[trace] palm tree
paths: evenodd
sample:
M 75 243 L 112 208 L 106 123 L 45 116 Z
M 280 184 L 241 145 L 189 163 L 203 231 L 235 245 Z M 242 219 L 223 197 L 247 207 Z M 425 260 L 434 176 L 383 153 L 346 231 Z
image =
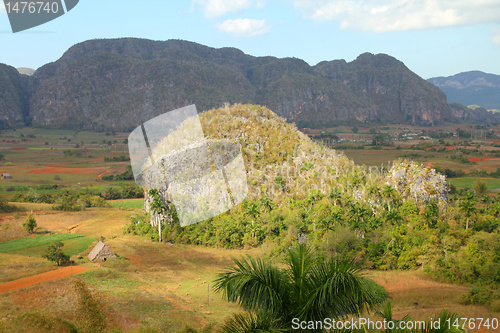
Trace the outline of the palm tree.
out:
M 335 231 L 335 224 L 339 222 L 342 218 L 342 215 L 338 212 L 334 212 L 333 214 L 328 217 L 319 221 L 319 228 L 324 231 L 324 235 L 328 235 L 328 231 Z M 328 247 L 328 236 L 326 239 L 326 244 Z
M 460 202 L 459 205 L 460 210 L 465 214 L 467 220 L 466 225 L 466 230 L 468 230 L 469 222 L 469 218 L 478 210 L 475 206 L 475 201 L 471 199 L 465 199 Z
M 149 206 L 151 214 L 156 216 L 155 217 L 156 222 L 158 225 L 159 241 L 161 242 L 162 240 L 161 229 L 161 224 L 163 223 L 163 219 L 168 209 L 167 205 L 163 200 L 158 190 L 154 189 L 150 189 L 148 193 L 152 198 L 152 201 Z
M 500 202 L 496 202 L 490 206 L 488 210 L 491 215 L 496 217 L 497 219 L 500 215 Z
M 385 290 L 374 282 L 360 276 L 361 268 L 353 259 L 339 257 L 321 261 L 316 261 L 307 245 L 301 244 L 296 248 L 288 251 L 287 268 L 281 269 L 262 259 L 253 259 L 249 257 L 239 260 L 235 260 L 236 267 L 230 268 L 227 272 L 219 274 L 214 286 L 214 290 L 223 294 L 224 298 L 231 302 L 238 303 L 247 311 L 246 315 L 235 315 L 222 326 L 222 332 L 237 332 L 290 331 L 293 318 L 310 321 L 322 320 L 328 318 L 344 319 L 349 315 L 359 315 L 367 308 L 382 301 L 386 296 Z
M 350 216 L 348 223 L 356 232 L 358 238 L 364 238 L 364 234 L 367 232 L 368 228 L 367 223 L 366 224 L 367 219 L 374 215 L 372 210 L 361 205 L 356 203 L 351 206 L 351 208 L 349 212 Z
M 266 214 L 276 208 L 276 206 L 272 200 L 272 199 L 266 196 L 267 197 L 259 199 L 259 202 L 262 207 L 264 207 L 265 212 Z
M 397 196 L 397 192 L 394 188 L 389 185 L 385 185 L 382 190 L 382 193 L 383 197 L 387 199 L 388 211 L 391 211 L 391 203 L 396 196 Z
M 247 203 L 244 207 L 245 211 L 245 215 L 247 215 L 251 217 L 251 225 L 250 229 L 252 234 L 252 237 L 256 240 L 257 240 L 256 233 L 257 228 L 256 227 L 254 221 L 256 217 L 260 215 L 260 211 L 257 204 L 254 202 L 250 202 L 252 203 Z
M 386 221 L 390 222 L 392 226 L 400 224 L 404 219 L 400 212 L 397 210 L 393 210 L 387 212 L 385 217 Z

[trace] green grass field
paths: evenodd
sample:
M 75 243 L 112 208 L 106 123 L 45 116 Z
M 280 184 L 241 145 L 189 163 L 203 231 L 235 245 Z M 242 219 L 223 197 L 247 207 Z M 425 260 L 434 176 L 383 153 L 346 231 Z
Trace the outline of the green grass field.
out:
M 63 240 L 64 246 L 62 249 L 65 254 L 72 256 L 83 252 L 88 249 L 90 245 L 94 242 L 94 237 L 80 237 L 75 239 Z M 42 256 L 46 251 L 46 250 L 51 243 L 50 243 L 37 246 L 10 251 L 7 253 L 12 253 L 29 256 Z
M 481 180 L 485 182 L 489 190 L 492 190 L 500 188 L 500 179 L 494 178 L 482 178 L 468 177 L 465 177 L 461 178 L 449 178 L 447 179 L 448 183 L 449 183 L 457 187 L 467 188 L 470 189 L 474 187 L 474 183 L 479 180 Z
M 12 252 L 16 253 L 24 250 L 50 244 L 59 241 L 65 241 L 77 238 L 84 237 L 84 235 L 74 234 L 52 234 L 48 235 L 39 235 L 32 237 L 28 237 L 0 243 L 0 253 Z
M 114 208 L 116 208 L 124 210 L 135 209 L 140 209 L 144 208 L 144 199 L 126 199 L 122 200 L 112 200 L 107 202 Z

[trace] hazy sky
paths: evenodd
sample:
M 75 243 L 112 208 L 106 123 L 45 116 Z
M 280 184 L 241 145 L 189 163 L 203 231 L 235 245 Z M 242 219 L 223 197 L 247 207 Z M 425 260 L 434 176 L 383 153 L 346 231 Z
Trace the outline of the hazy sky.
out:
M 0 62 L 17 67 L 37 68 L 48 62 L 55 61 L 72 45 L 89 39 L 102 38 L 135 37 L 158 40 L 183 39 L 214 47 L 236 47 L 249 54 L 257 56 L 295 57 L 303 59 L 312 65 L 324 60 L 344 59 L 350 62 L 363 52 L 389 54 L 404 62 L 411 70 L 424 78 L 436 76 L 446 76 L 470 70 L 479 70 L 500 75 L 500 0 L 199 0 L 173 1 L 82 0 L 74 9 L 58 19 L 24 32 L 12 34 L 3 1 L 0 5 Z

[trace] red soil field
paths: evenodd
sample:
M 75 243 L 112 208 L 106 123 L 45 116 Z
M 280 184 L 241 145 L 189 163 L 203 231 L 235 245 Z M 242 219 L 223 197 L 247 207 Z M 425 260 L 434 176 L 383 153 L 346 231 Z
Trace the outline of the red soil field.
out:
M 16 151 L 19 150 L 25 150 L 28 148 L 24 147 L 15 147 L 8 149 L 11 150 Z
M 78 174 L 93 175 L 97 175 L 102 173 L 107 169 L 102 167 L 100 168 L 85 168 L 73 167 L 51 166 L 43 167 L 45 168 L 30 171 L 29 173 L 36 174 L 59 174 L 63 173 L 70 174 Z
M 499 161 L 500 163 L 500 158 L 487 158 L 489 157 L 482 158 L 482 157 L 480 158 L 472 157 L 468 159 L 472 162 L 479 162 L 483 161 L 483 162 L 491 160 L 495 161 Z
M 32 276 L 11 281 L 0 284 L 0 293 L 7 291 L 14 290 L 30 286 L 47 281 L 54 280 L 72 275 L 77 274 L 84 271 L 88 269 L 87 267 L 79 266 L 69 266 L 63 268 L 39 274 Z

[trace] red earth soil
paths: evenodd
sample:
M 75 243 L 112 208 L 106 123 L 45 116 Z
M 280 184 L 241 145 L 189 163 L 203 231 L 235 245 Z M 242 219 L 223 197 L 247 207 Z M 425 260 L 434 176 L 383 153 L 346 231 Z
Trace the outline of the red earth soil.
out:
M 6 291 L 14 290 L 30 286 L 47 281 L 54 280 L 72 275 L 77 274 L 84 271 L 88 269 L 87 267 L 79 266 L 68 266 L 66 267 L 51 271 L 16 280 L 3 283 L 0 284 L 0 293 Z
M 9 149 L 15 151 L 20 150 L 25 150 L 28 148 L 24 147 L 13 147 L 15 148 L 11 148 Z
M 104 174 L 109 173 L 110 170 L 108 170 L 102 173 L 97 176 L 100 180 L 101 178 Z
M 476 157 L 472 157 L 468 159 L 472 162 L 479 162 L 483 161 L 484 162 L 490 160 L 499 160 L 500 162 L 500 158 L 495 158 L 483 157 L 485 158 L 481 157 L 481 158 Z
M 29 173 L 36 174 L 59 174 L 63 173 L 70 174 L 81 174 L 92 175 L 102 173 L 107 168 L 84 168 L 72 167 L 50 166 L 43 167 L 45 168 L 30 171 Z

